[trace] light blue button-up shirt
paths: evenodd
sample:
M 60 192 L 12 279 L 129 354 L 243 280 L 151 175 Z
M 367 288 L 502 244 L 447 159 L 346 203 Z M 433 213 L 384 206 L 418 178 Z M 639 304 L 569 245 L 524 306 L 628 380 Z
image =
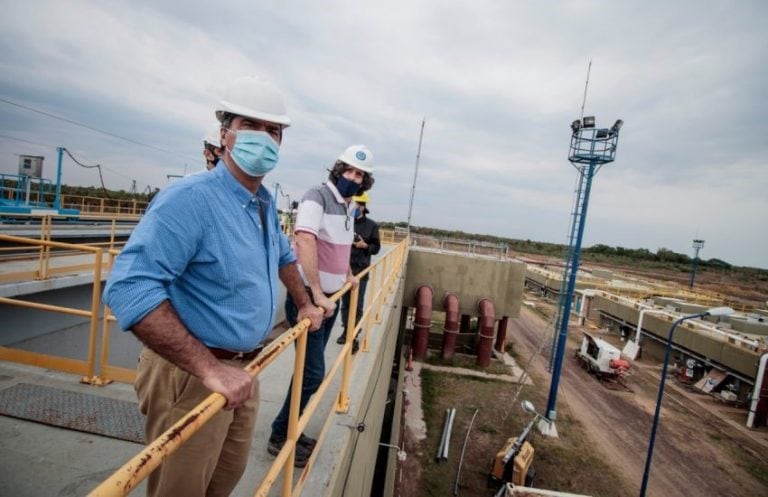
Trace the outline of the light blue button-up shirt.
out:
M 157 195 L 113 265 L 103 297 L 124 330 L 128 330 L 164 301 L 169 300 L 184 324 L 194 336 L 207 345 L 234 351 L 251 351 L 269 335 L 274 323 L 278 302 L 279 283 L 278 268 L 297 261 L 286 237 L 280 230 L 274 198 L 262 184 L 255 197 L 235 179 L 222 161 L 214 170 L 208 173 L 187 176 L 168 186 Z M 259 212 L 260 205 L 263 210 L 264 225 Z

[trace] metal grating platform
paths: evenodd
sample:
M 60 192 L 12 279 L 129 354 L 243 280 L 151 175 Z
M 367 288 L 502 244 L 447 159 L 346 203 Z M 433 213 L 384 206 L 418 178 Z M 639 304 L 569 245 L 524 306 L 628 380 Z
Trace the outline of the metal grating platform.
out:
M 136 403 L 101 397 L 93 395 L 26 383 L 20 383 L 0 391 L 0 414 L 17 418 L 88 433 L 144 444 L 143 417 Z

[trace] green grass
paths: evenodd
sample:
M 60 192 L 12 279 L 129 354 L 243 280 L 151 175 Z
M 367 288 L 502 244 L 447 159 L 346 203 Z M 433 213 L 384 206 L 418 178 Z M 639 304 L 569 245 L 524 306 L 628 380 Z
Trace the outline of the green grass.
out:
M 469 438 L 461 472 L 460 495 L 464 497 L 493 495 L 486 483 L 494 456 L 505 444 L 508 438 L 517 436 L 532 418 L 518 407 L 521 400 L 525 398 L 540 407 L 546 404 L 546 391 L 525 386 L 514 406 L 511 402 L 516 386 L 501 382 L 421 369 L 422 398 L 428 437 L 423 441 L 417 463 L 422 469 L 422 479 L 417 492 L 410 495 L 441 496 L 452 495 L 461 451 L 472 415 L 477 408 L 478 413 Z M 535 448 L 534 467 L 538 475 L 534 483 L 537 487 L 596 496 L 619 496 L 630 495 L 627 485 L 610 466 L 593 452 L 581 426 L 564 405 L 558 412 L 558 430 L 564 435 L 557 439 L 546 438 L 534 430 L 529 439 Z M 446 408 L 454 407 L 457 411 L 451 438 L 448 461 L 437 463 L 435 458 L 442 432 Z

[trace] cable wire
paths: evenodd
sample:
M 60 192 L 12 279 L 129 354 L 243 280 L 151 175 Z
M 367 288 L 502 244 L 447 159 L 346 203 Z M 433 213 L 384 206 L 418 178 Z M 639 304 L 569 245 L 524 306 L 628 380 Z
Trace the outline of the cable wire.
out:
M 90 169 L 95 168 L 98 170 L 99 177 L 102 189 L 104 194 L 107 198 L 111 200 L 113 198 L 109 194 L 109 192 L 106 188 L 104 183 L 101 166 L 100 164 L 89 166 L 82 163 L 77 160 L 70 152 L 66 147 L 61 149 L 78 165 L 82 167 Z
M 123 136 L 104 130 L 60 116 L 44 111 L 0 97 L 0 102 L 49 117 L 55 119 L 71 124 L 99 133 L 128 142 L 137 145 L 172 155 L 192 158 L 192 156 L 158 147 L 157 146 L 145 143 Z M 199 162 L 199 158 L 194 158 L 195 162 Z

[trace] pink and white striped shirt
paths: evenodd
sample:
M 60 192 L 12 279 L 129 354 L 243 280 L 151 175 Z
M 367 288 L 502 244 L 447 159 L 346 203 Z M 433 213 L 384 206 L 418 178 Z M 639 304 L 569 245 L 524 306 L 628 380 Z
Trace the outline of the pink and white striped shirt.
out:
M 336 293 L 345 283 L 349 266 L 351 247 L 354 235 L 354 221 L 353 212 L 355 205 L 352 201 L 348 206 L 333 183 L 329 181 L 307 191 L 303 197 L 298 208 L 295 231 L 312 233 L 316 238 L 320 282 L 323 292 L 327 294 Z M 302 257 L 297 248 L 298 263 L 299 270 L 305 285 L 309 285 L 301 264 Z

